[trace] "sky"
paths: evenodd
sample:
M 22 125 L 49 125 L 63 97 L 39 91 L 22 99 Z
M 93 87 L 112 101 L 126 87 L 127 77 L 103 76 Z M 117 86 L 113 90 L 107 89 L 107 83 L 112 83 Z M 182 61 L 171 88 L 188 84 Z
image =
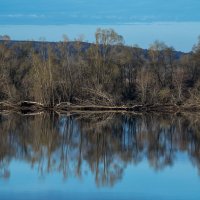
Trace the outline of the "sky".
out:
M 200 0 L 0 0 L 0 35 L 9 34 L 13 40 L 39 40 L 39 38 L 45 38 L 49 41 L 61 41 L 63 33 L 67 35 L 72 39 L 81 34 L 85 35 L 85 40 L 93 43 L 95 30 L 98 28 L 113 28 L 118 32 L 124 36 L 126 44 L 131 45 L 137 44 L 143 48 L 148 48 L 150 44 L 156 40 L 160 40 L 166 43 L 170 46 L 174 46 L 178 50 L 186 52 L 191 51 L 192 48 L 200 34 Z
M 200 21 L 200 0 L 56 0 L 0 0 L 0 24 L 10 24 L 14 25 L 19 24 L 37 24 L 49 25 L 66 24 L 120 24 L 142 22 L 186 22 L 190 21 L 194 22 Z

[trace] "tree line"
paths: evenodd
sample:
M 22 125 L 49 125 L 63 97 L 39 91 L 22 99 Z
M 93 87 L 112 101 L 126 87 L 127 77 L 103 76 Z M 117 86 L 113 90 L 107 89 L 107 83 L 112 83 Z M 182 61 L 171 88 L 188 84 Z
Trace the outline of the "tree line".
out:
M 160 41 L 156 41 L 146 50 L 140 48 L 136 46 L 125 46 L 123 37 L 111 29 L 97 29 L 95 36 L 95 43 L 90 44 L 82 41 L 81 37 L 73 41 L 69 41 L 66 35 L 61 42 L 52 43 L 43 41 L 39 42 L 30 41 L 22 42 L 17 42 L 10 40 L 9 36 L 2 36 L 0 43 L 0 101 L 17 102 L 23 100 L 35 101 L 49 106 L 53 106 L 62 102 L 68 102 L 73 104 L 96 105 L 131 105 L 139 103 L 146 104 L 192 104 L 198 104 L 200 100 L 200 39 L 190 53 L 184 53 L 178 52 L 173 48 Z

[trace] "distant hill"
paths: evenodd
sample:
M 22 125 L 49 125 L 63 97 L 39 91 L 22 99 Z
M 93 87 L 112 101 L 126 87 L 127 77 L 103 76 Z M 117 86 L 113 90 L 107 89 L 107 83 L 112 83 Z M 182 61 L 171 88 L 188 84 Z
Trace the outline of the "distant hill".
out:
M 46 47 L 50 45 L 52 47 L 56 49 L 56 47 L 62 42 L 58 42 L 40 41 L 20 41 L 5 39 L 7 40 L 2 40 L 2 37 L 0 37 L 0 43 L 4 43 L 6 42 L 8 46 L 19 45 L 25 45 L 25 44 L 33 46 L 35 49 L 39 49 L 42 47 Z M 121 47 L 127 49 L 128 48 L 130 51 L 136 49 L 140 49 L 142 53 L 143 51 L 143 55 L 146 59 L 148 56 L 148 49 L 144 49 L 136 47 L 126 46 L 127 45 Z M 76 52 L 75 47 L 75 46 L 77 43 L 77 41 L 70 41 L 68 42 L 67 43 L 67 47 L 71 54 Z M 81 50 L 83 52 L 87 51 L 91 46 L 95 45 L 94 43 L 82 42 L 80 42 Z M 175 58 L 175 59 L 179 59 L 181 56 L 186 55 L 191 53 L 185 53 L 181 51 L 173 51 Z

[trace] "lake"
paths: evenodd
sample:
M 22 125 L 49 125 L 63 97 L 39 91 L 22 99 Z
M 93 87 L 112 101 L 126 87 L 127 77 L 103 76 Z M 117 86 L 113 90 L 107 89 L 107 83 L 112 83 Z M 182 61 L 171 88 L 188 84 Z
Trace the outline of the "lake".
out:
M 66 199 L 71 200 L 91 200 L 127 200 L 131 199 L 144 200 L 148 199 L 161 200 L 200 200 L 200 117 L 196 114 L 142 114 L 120 113 L 101 113 L 90 112 L 86 113 L 67 113 L 64 115 L 59 115 L 55 113 L 47 113 L 31 116 L 16 114 L 0 114 L 0 199 L 13 200 L 33 199 L 42 200 Z

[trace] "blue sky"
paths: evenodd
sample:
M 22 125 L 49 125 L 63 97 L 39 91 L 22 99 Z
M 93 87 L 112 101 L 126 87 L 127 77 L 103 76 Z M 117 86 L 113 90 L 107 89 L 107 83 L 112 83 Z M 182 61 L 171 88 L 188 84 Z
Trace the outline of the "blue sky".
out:
M 173 22 L 177 22 L 200 21 L 200 0 L 56 0 L 0 0 L 0 25 L 10 25 L 24 24 L 33 25 L 48 25 L 71 24 L 119 24 L 141 22 L 164 22 L 168 21 Z
M 191 50 L 193 45 L 195 44 L 200 33 L 200 0 L 0 0 L 0 35 L 6 34 L 10 35 L 13 40 L 38 40 L 42 37 L 49 41 L 57 41 L 61 40 L 63 34 L 67 34 L 72 39 L 81 34 L 85 34 L 85 41 L 94 42 L 94 32 L 98 27 L 113 28 L 119 33 L 123 35 L 127 45 L 137 44 L 143 48 L 148 48 L 151 43 L 158 39 L 165 42 L 170 46 L 174 46 L 178 50 L 187 52 Z

